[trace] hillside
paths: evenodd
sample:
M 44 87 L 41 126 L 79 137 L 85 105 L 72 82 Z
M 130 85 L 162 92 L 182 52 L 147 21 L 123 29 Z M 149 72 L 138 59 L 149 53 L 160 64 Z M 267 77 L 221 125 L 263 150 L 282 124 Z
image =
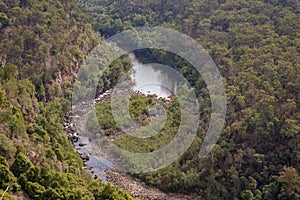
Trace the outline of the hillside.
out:
M 300 76 L 300 39 L 299 1 L 293 0 L 262 0 L 258 1 L 230 0 L 225 1 L 211 0 L 175 0 L 152 1 L 144 0 L 116 1 L 108 0 L 94 1 L 80 1 L 82 7 L 89 11 L 93 18 L 93 25 L 98 28 L 101 34 L 108 37 L 127 29 L 138 26 L 160 26 L 177 30 L 190 36 L 200 43 L 210 54 L 216 63 L 224 79 L 228 103 L 226 125 L 220 139 L 214 149 L 206 159 L 198 159 L 197 154 L 207 129 L 210 112 L 209 103 L 209 96 L 203 80 L 195 71 L 189 70 L 191 66 L 183 60 L 171 54 L 155 50 L 144 50 L 138 53 L 145 62 L 151 62 L 155 61 L 172 66 L 184 75 L 197 90 L 199 103 L 201 102 L 201 120 L 197 139 L 188 152 L 179 160 L 171 166 L 153 173 L 135 175 L 150 184 L 169 192 L 196 192 L 207 199 L 300 199 L 300 193 L 300 153 L 299 149 L 300 133 L 300 104 L 299 100 Z M 131 150 L 141 149 L 145 146 L 136 144 Z M 122 147 L 127 148 L 126 141 Z
M 127 192 L 119 188 L 92 178 L 84 168 L 83 162 L 63 130 L 63 118 L 71 109 L 72 87 L 85 93 L 82 89 L 84 83 L 73 84 L 81 64 L 87 56 L 103 37 L 107 38 L 130 28 L 140 26 L 159 26 L 173 29 L 186 34 L 201 44 L 213 58 L 223 78 L 228 102 L 225 128 L 217 144 L 206 158 L 199 159 L 198 154 L 207 129 L 211 113 L 209 93 L 203 80 L 187 61 L 171 53 L 150 49 L 135 52 L 138 58 L 146 63 L 157 62 L 172 66 L 185 77 L 195 89 L 199 103 L 201 120 L 195 141 L 184 155 L 172 165 L 158 171 L 116 178 L 136 181 L 132 184 L 139 188 L 140 179 L 148 185 L 143 188 L 156 188 L 171 194 L 180 193 L 184 196 L 192 194 L 207 199 L 269 199 L 300 199 L 300 40 L 300 2 L 296 0 L 110 0 L 79 0 L 79 7 L 76 0 L 0 0 L 0 200 L 3 193 L 3 200 L 18 199 L 61 199 L 65 200 L 74 199 L 133 199 Z M 168 107 L 168 123 L 161 135 L 151 142 L 135 140 L 127 135 L 116 138 L 115 143 L 124 149 L 140 152 L 151 152 L 168 143 L 176 131 L 179 121 L 178 104 Z M 116 80 L 132 66 L 128 57 L 124 56 L 115 62 L 102 74 L 93 74 L 89 77 L 92 82 L 101 76 L 96 93 L 100 94 L 116 84 Z M 115 139 L 114 135 L 118 130 L 111 115 L 109 102 L 104 102 L 97 107 L 98 120 L 106 127 L 105 133 Z M 132 115 L 143 125 L 148 124 L 146 113 L 147 108 L 154 100 L 147 97 L 133 96 Z
M 72 82 L 84 58 L 98 42 L 99 34 L 94 31 L 89 21 L 89 16 L 78 8 L 76 1 L 64 0 L 0 0 L 0 131 L 0 198 L 5 191 L 3 200 L 14 199 L 90 199 L 133 199 L 126 192 L 109 184 L 104 184 L 99 180 L 94 180 L 83 168 L 83 162 L 74 149 L 66 134 L 62 129 L 63 116 L 70 110 L 71 100 L 70 100 Z

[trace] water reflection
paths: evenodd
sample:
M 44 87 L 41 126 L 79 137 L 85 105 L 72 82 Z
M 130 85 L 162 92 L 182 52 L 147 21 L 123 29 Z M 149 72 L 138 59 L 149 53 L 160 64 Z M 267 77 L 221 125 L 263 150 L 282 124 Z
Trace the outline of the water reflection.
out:
M 167 97 L 171 95 L 176 93 L 177 86 L 178 82 L 178 75 L 175 70 L 167 66 L 159 64 L 154 63 L 148 64 L 144 64 L 138 61 L 134 53 L 130 53 L 129 55 L 132 61 L 133 65 L 133 70 L 131 74 L 131 78 L 135 84 L 133 88 L 135 91 L 139 91 L 146 94 L 155 94 L 161 97 Z
M 162 65 L 154 63 L 148 64 L 144 64 L 138 61 L 133 52 L 129 54 L 133 64 L 133 69 L 131 72 L 130 77 L 134 85 L 132 89 L 147 94 L 155 94 L 160 97 L 167 97 L 171 95 L 176 93 L 178 82 L 181 82 L 182 77 L 173 69 L 167 66 Z M 88 137 L 83 137 L 79 137 L 79 141 L 74 144 L 77 150 L 81 155 L 88 156 L 89 158 L 86 162 L 86 166 L 93 177 L 102 179 L 102 181 L 106 182 L 106 170 L 112 167 L 113 164 L 109 161 L 100 156 L 93 155 L 93 151 L 92 144 Z M 127 87 L 126 84 L 121 86 Z

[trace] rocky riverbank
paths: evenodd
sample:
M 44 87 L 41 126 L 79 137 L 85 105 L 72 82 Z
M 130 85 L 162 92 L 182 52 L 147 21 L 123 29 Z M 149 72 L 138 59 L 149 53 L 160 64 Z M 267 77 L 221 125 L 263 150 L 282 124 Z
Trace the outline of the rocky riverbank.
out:
M 138 179 L 134 178 L 126 173 L 111 169 L 108 169 L 106 173 L 107 173 L 107 180 L 113 184 L 129 192 L 134 198 L 146 200 L 202 200 L 204 199 L 200 197 L 195 194 L 188 194 L 188 195 L 177 193 L 166 193 L 156 188 L 147 185 Z
M 172 193 L 170 194 L 163 192 L 156 188 L 147 185 L 141 181 L 123 172 L 120 172 L 110 168 L 112 164 L 108 161 L 102 158 L 97 156 L 93 156 L 92 151 L 92 145 L 90 139 L 79 134 L 80 131 L 86 130 L 86 124 L 87 114 L 82 116 L 77 115 L 71 111 L 65 117 L 65 122 L 63 123 L 63 127 L 67 134 L 70 140 L 73 144 L 75 149 L 78 153 L 82 159 L 84 163 L 84 169 L 88 171 L 95 179 L 101 178 L 103 182 L 111 182 L 113 185 L 118 186 L 129 192 L 132 196 L 138 199 L 149 200 L 199 200 L 203 199 L 194 194 L 189 195 Z M 109 90 L 102 94 L 96 99 L 91 102 L 83 102 L 79 105 L 77 105 L 83 113 L 85 112 L 97 103 L 105 101 L 110 99 L 113 91 Z M 163 98 L 153 95 L 158 102 L 170 103 L 173 97 Z M 122 132 L 114 134 L 115 135 L 108 138 L 112 141 L 116 138 L 126 133 L 126 131 L 122 131 Z M 156 120 L 156 118 L 163 114 L 163 112 L 157 112 L 153 114 L 151 121 Z M 146 95 L 139 92 L 136 92 L 141 95 Z
M 67 134 L 75 149 L 75 150 L 80 156 L 84 163 L 84 169 L 88 171 L 95 179 L 101 178 L 106 183 L 106 175 L 105 170 L 109 168 L 112 165 L 107 161 L 97 156 L 92 156 L 92 144 L 89 138 L 78 134 L 85 131 L 87 122 L 88 114 L 89 109 L 93 107 L 97 103 L 110 99 L 113 91 L 112 89 L 108 90 L 97 98 L 90 102 L 82 102 L 78 104 L 76 110 L 80 110 L 83 114 L 81 116 L 71 110 L 64 118 L 63 128 Z

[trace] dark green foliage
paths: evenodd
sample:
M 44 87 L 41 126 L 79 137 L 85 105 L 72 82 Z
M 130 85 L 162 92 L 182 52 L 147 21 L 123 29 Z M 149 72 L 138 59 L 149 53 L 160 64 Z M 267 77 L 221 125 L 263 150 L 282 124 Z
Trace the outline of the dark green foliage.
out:
M 10 194 L 6 192 L 3 197 L 3 200 L 13 200 L 13 199 Z M 0 194 L 1 198 L 4 192 L 4 190 L 0 190 Z
M 55 96 L 62 97 L 67 91 L 67 85 L 70 85 L 70 79 L 64 79 L 60 82 L 58 87 L 53 84 L 58 79 L 72 76 L 73 71 L 78 70 L 78 65 L 83 59 L 84 55 L 94 47 L 97 42 L 94 34 L 88 24 L 88 16 L 81 12 L 77 7 L 75 2 L 69 2 L 68 6 L 64 6 L 58 1 L 53 0 L 43 1 L 32 0 L 26 6 L 22 3 L 1 2 L 0 9 L 0 38 L 1 42 L 0 49 L 0 66 L 5 65 L 12 69 L 12 64 L 17 66 L 19 78 L 30 78 L 36 87 L 38 92 L 42 92 L 38 96 L 40 100 L 51 99 Z M 77 19 L 71 15 L 78 15 Z M 57 1 L 60 6 L 56 7 Z M 77 49 L 76 53 L 72 49 Z M 5 31 L 6 28 L 11 31 Z
M 149 97 L 137 95 L 133 95 L 130 100 L 129 107 L 129 112 L 132 118 L 133 119 L 134 119 L 137 124 L 141 125 L 145 125 L 149 124 L 148 111 L 149 108 L 155 104 L 153 99 L 155 98 L 149 96 Z M 113 118 L 111 108 L 111 102 L 109 101 L 105 101 L 100 103 L 96 106 L 96 113 L 98 122 L 94 122 L 93 119 L 89 120 L 88 124 L 91 130 L 95 125 L 95 123 L 99 123 L 102 129 L 106 135 L 109 135 L 116 132 L 120 130 Z M 120 103 L 124 100 L 120 99 L 118 103 Z
M 167 111 L 168 119 L 165 126 L 162 131 L 151 138 L 151 140 L 140 138 L 136 138 L 129 135 L 125 135 L 114 142 L 118 145 L 123 149 L 133 152 L 148 152 L 156 150 L 169 143 L 176 133 L 179 124 L 180 116 L 180 112 L 178 103 L 174 98 L 174 102 L 170 104 L 163 104 L 162 105 Z M 131 97 L 129 104 L 129 112 L 132 118 L 135 122 L 141 126 L 146 126 L 150 123 L 149 113 L 149 109 L 156 104 L 160 104 L 162 103 L 154 97 L 150 95 L 146 96 L 136 94 Z M 99 125 L 106 135 L 114 134 L 120 130 L 115 121 L 111 111 L 111 105 L 110 101 L 105 101 L 100 103 L 96 106 L 97 120 L 99 120 Z M 158 124 L 156 125 L 154 123 L 152 128 L 148 127 L 149 130 L 157 128 Z M 139 134 L 137 131 L 133 134 Z M 121 101 L 123 99 L 118 99 Z
M 40 199 L 44 200 L 55 199 L 94 199 L 93 193 L 88 190 L 88 183 L 92 178 L 83 169 L 83 162 L 75 151 L 66 134 L 62 129 L 63 116 L 71 109 L 71 92 L 72 82 L 84 58 L 98 42 L 96 38 L 98 34 L 93 31 L 87 14 L 78 9 L 77 2 L 68 0 L 0 0 L 0 125 L 0 164 L 1 168 L 0 183 L 0 197 L 8 185 L 11 189 L 5 194 L 4 199 L 10 199 L 10 193 L 20 190 L 16 177 L 23 190 L 15 196 L 22 196 L 23 192 L 32 199 Z M 120 62 L 113 69 L 114 76 L 120 76 L 124 71 Z M 98 89 L 103 90 L 112 85 L 106 85 Z M 124 68 L 129 68 L 128 61 Z M 110 72 L 106 75 L 111 76 Z
M 1 134 L 0 132 L 0 155 L 8 159 L 12 159 L 15 155 L 16 151 L 16 147 L 15 149 L 13 142 L 8 138 L 7 138 L 5 134 Z
M 27 171 L 32 165 L 32 164 L 28 157 L 22 153 L 20 151 L 16 157 L 16 158 L 12 166 L 12 170 L 14 174 L 18 177 L 23 173 Z
M 12 79 L 16 79 L 17 75 L 17 66 L 12 64 L 6 64 L 8 65 L 1 66 L 0 77 L 1 75 L 1 79 L 2 85 L 5 81 L 6 82 Z
M 131 198 L 127 193 L 122 190 L 118 189 L 118 188 L 113 186 L 109 183 L 105 185 L 104 188 L 102 192 L 101 198 L 98 199 L 116 200 L 127 200 L 131 199 Z
M 161 1 L 156 0 L 152 1 L 143 0 L 139 1 L 114 1 L 110 0 L 102 1 L 80 1 L 81 6 L 91 12 L 96 26 L 106 38 L 133 26 L 158 26 L 169 27 L 187 34 L 199 42 L 210 54 L 217 65 L 224 79 L 228 101 L 228 107 L 225 126 L 222 136 L 212 152 L 206 158 L 201 160 L 197 159 L 197 151 L 192 148 L 173 166 L 156 172 L 138 176 L 143 180 L 166 191 L 192 191 L 197 192 L 207 199 L 280 199 L 297 199 L 299 194 L 294 187 L 287 187 L 285 182 L 279 183 L 279 179 L 274 180 L 272 176 L 277 175 L 282 171 L 284 166 L 292 166 L 299 174 L 300 168 L 300 156 L 299 101 L 299 61 L 300 47 L 299 32 L 300 28 L 299 13 L 300 2 L 294 0 L 282 1 L 255 1 L 231 0 L 227 1 L 209 0 L 173 1 L 169 0 Z M 158 62 L 172 66 L 183 74 L 196 89 L 201 109 L 201 119 L 198 136 L 203 138 L 208 125 L 210 112 L 209 95 L 201 76 L 194 71 L 188 63 L 170 53 L 151 49 L 136 52 L 138 57 L 145 62 Z M 122 147 L 126 148 L 128 141 L 122 143 Z M 200 138 L 197 145 L 199 151 L 201 140 Z M 286 192 L 288 188 L 294 191 Z
M 26 183 L 26 189 L 28 193 L 31 197 L 33 199 L 39 200 L 42 199 L 43 195 L 45 191 L 45 188 L 39 184 L 35 182 L 30 182 L 30 181 Z
M 173 66 L 185 76 L 196 89 L 201 109 L 201 121 L 199 127 L 198 136 L 188 151 L 173 165 L 156 172 L 138 175 L 141 179 L 166 191 L 179 192 L 196 192 L 208 199 L 299 199 L 300 141 L 299 88 L 299 1 L 295 0 L 280 1 L 228 0 L 192 0 L 188 1 L 168 0 L 130 0 L 126 1 L 100 0 L 81 0 L 80 5 L 90 11 L 93 18 L 92 26 L 88 16 L 77 8 L 76 1 L 62 0 L 0 0 L 0 156 L 1 176 L 0 196 L 9 184 L 17 191 L 16 180 L 11 171 L 17 176 L 22 189 L 33 199 L 131 199 L 126 193 L 110 185 L 106 185 L 99 181 L 91 181 L 82 169 L 83 164 L 62 129 L 62 117 L 70 108 L 72 80 L 85 56 L 97 43 L 92 27 L 99 30 L 105 38 L 134 26 L 160 26 L 169 27 L 189 35 L 202 44 L 214 59 L 224 79 L 228 101 L 228 109 L 225 127 L 222 136 L 212 152 L 205 159 L 199 160 L 197 154 L 209 122 L 210 108 L 209 95 L 201 76 L 191 69 L 189 64 L 180 58 L 165 52 L 150 50 L 139 52 L 146 61 L 154 61 Z M 95 73 L 87 83 L 79 83 L 73 87 L 83 93 L 101 77 L 97 90 L 97 95 L 111 87 L 132 66 L 128 57 L 124 57 L 113 63 L 102 75 Z M 137 151 L 151 151 L 153 147 L 158 148 L 170 139 L 178 122 L 175 104 L 169 111 L 169 121 L 167 133 L 150 145 L 135 142 Z M 139 122 L 144 125 L 148 123 L 143 114 L 148 103 L 135 98 L 131 114 Z M 118 130 L 110 119 L 109 110 L 101 120 L 111 132 Z M 126 136 L 116 142 L 125 149 L 133 141 Z M 10 199 L 8 192 L 4 199 Z
M 0 189 L 5 190 L 8 186 L 11 187 L 12 190 L 14 186 L 15 185 L 17 180 L 9 169 L 8 166 L 7 166 L 0 164 L 0 178 L 1 176 L 0 183 Z
M 41 179 L 40 174 L 40 169 L 38 167 L 34 166 L 30 167 L 26 172 L 26 176 L 28 181 L 35 182 L 40 182 Z
M 252 190 L 246 190 L 242 192 L 241 195 L 241 199 L 244 200 L 254 200 L 254 196 L 252 192 L 250 191 Z
M 45 165 L 40 173 L 36 167 L 33 167 L 20 177 L 19 181 L 31 198 L 36 199 L 48 200 L 51 199 L 61 199 L 65 200 L 74 199 L 88 199 L 86 200 L 95 199 L 133 199 L 122 190 L 118 188 L 103 184 L 100 180 L 93 180 L 87 185 L 86 181 L 79 177 L 73 174 L 56 173 L 51 171 L 48 171 Z M 104 190 L 105 188 L 111 188 L 110 190 L 106 189 L 106 193 Z
M 0 164 L 5 166 L 9 167 L 9 163 L 7 161 L 4 157 L 0 156 Z
M 95 200 L 99 200 L 102 199 L 103 191 L 105 186 L 101 181 L 97 180 L 92 180 L 88 185 L 89 192 L 90 191 L 94 194 Z
M 96 121 L 95 123 L 100 123 L 99 125 L 106 135 L 116 132 L 120 130 L 113 118 L 111 111 L 111 106 L 110 102 L 103 102 L 97 106 L 97 120 L 99 120 L 98 122 Z M 95 124 L 90 124 L 93 123 L 93 120 L 89 120 L 88 124 L 90 131 L 94 126 L 95 128 Z

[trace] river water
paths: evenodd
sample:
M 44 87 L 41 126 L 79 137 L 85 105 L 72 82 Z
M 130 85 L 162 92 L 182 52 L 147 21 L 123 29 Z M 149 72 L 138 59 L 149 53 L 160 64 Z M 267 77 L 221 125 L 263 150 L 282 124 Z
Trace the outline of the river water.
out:
M 133 53 L 129 54 L 133 64 L 133 68 L 130 72 L 130 78 L 134 84 L 133 91 L 138 91 L 145 94 L 154 94 L 158 96 L 164 98 L 176 93 L 177 86 L 178 82 L 177 80 L 179 76 L 176 71 L 169 67 L 162 65 L 153 63 L 149 64 L 144 64 L 139 61 Z M 84 136 L 78 136 L 79 140 L 73 144 L 76 148 L 80 155 L 87 156 L 90 158 L 85 162 L 86 166 L 93 177 L 97 178 L 101 178 L 103 182 L 107 182 L 105 170 L 112 167 L 112 163 L 104 158 L 98 156 L 94 156 L 92 150 L 93 152 L 92 144 L 89 138 Z M 79 120 L 78 128 L 82 126 L 86 122 Z M 94 103 L 89 102 L 90 106 L 95 106 Z M 84 110 L 88 108 L 83 108 Z
M 133 69 L 131 72 L 131 79 L 135 84 L 133 88 L 135 91 L 139 91 L 146 94 L 155 94 L 160 97 L 167 97 L 175 93 L 176 93 L 177 85 L 178 84 L 177 80 L 179 76 L 178 75 L 175 70 L 170 67 L 156 63 L 146 64 L 141 63 L 136 57 L 133 52 L 129 54 L 133 64 Z

